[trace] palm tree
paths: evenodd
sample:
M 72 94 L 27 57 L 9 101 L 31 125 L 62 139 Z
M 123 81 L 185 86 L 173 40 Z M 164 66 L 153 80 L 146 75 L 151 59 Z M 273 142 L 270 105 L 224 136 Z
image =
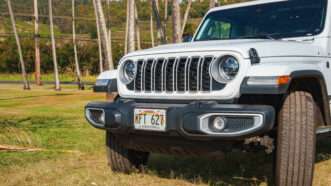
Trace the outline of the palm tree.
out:
M 151 42 L 152 47 L 156 46 L 155 45 L 154 40 L 154 31 L 153 26 L 154 28 L 153 19 L 153 14 L 151 11 L 150 16 L 150 28 Z
M 165 25 L 168 20 L 168 0 L 164 0 L 164 21 Z
M 110 56 L 110 64 L 114 64 L 113 61 L 112 46 L 112 40 L 111 27 L 110 10 L 110 1 L 112 0 L 107 0 L 107 11 L 108 9 L 107 13 L 108 27 L 108 38 L 109 46 L 110 50 L 109 48 Z M 107 67 L 110 68 L 110 67 L 111 66 Z
M 97 35 L 98 48 L 99 54 L 99 69 L 100 73 L 104 71 L 103 68 L 103 57 L 102 50 L 101 37 L 100 30 L 99 19 L 97 13 L 96 3 L 95 0 L 93 0 L 93 3 L 96 21 Z
M 136 32 L 137 48 L 139 50 L 141 50 L 141 46 L 140 31 L 139 20 L 137 6 L 135 3 L 135 26 Z
M 129 53 L 134 51 L 135 49 L 135 12 L 135 0 L 128 0 L 129 5 L 128 6 L 129 10 L 128 25 L 128 51 Z
M 209 5 L 209 9 L 214 8 L 216 4 L 216 1 L 218 0 L 210 0 Z
M 56 47 L 54 31 L 53 17 L 53 13 L 52 8 L 53 10 L 52 4 L 52 0 L 48 0 L 49 14 L 50 29 L 51 37 L 52 49 L 53 63 L 54 69 L 55 85 L 55 89 L 56 91 L 60 91 L 61 89 L 59 77 L 58 66 L 57 60 Z
M 186 9 L 183 22 L 181 32 L 181 37 L 183 37 L 183 36 L 187 22 L 189 14 L 192 4 L 192 0 L 188 0 L 187 8 Z
M 158 41 L 162 44 L 165 44 L 166 43 L 166 39 L 165 28 L 162 24 L 161 17 L 159 11 L 158 1 L 156 0 L 152 0 L 152 9 L 154 16 L 156 20 L 157 32 Z
M 72 32 L 73 40 L 74 56 L 75 64 L 76 74 L 78 86 L 79 89 L 83 90 L 84 88 L 84 84 L 82 83 L 81 76 L 80 66 L 79 64 L 77 50 L 76 31 L 75 26 L 75 0 L 72 0 Z
M 125 35 L 125 44 L 124 48 L 125 46 L 124 53 L 127 54 L 128 52 L 128 37 L 129 21 L 129 0 L 127 0 L 126 3 L 126 20 Z
M 106 57 L 106 62 L 108 66 L 109 71 L 110 70 L 114 69 L 114 66 L 112 62 L 111 49 L 109 40 L 108 35 L 107 26 L 102 6 L 101 0 L 95 0 L 96 8 L 96 10 L 98 18 L 100 29 L 101 39 L 102 37 L 101 44 L 102 44 L 104 53 Z
M 20 41 L 17 31 L 16 27 L 16 23 L 15 20 L 14 15 L 11 4 L 11 0 L 7 0 L 7 3 L 10 16 L 11 23 L 17 46 L 21 68 L 23 83 L 23 87 L 25 90 L 29 90 L 30 89 L 30 85 L 27 79 L 27 73 L 26 75 L 25 65 L 22 52 Z
M 164 37 L 165 43 L 167 42 L 166 29 L 164 28 L 167 28 L 168 16 L 168 0 L 164 0 L 164 18 L 163 22 L 164 22 L 163 26 L 165 34 L 165 39 Z
M 35 31 L 34 35 L 35 43 L 35 80 L 37 85 L 42 85 L 41 80 L 41 72 L 40 68 L 41 64 L 40 57 L 40 43 L 39 26 L 39 22 L 38 5 L 38 0 L 34 0 L 34 21 Z
M 177 0 L 173 0 L 172 6 L 173 16 L 172 14 L 173 26 L 173 41 L 174 43 L 178 43 L 182 41 L 181 32 L 181 21 L 180 10 L 179 1 Z

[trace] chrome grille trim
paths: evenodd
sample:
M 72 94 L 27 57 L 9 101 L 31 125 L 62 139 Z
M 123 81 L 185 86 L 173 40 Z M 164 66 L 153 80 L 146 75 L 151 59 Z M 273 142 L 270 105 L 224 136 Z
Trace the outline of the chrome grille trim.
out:
M 190 63 L 192 58 L 187 57 L 185 64 L 184 75 L 184 91 L 187 91 L 188 90 L 187 85 L 188 85 L 187 80 L 188 82 L 189 78 L 187 78 L 187 74 L 189 74 L 187 72 L 188 68 L 187 70 L 188 66 L 189 62 Z
M 211 64 L 218 58 L 209 54 L 205 56 L 188 56 L 166 57 L 139 59 L 136 60 L 137 66 L 137 70 L 138 74 L 131 85 L 127 85 L 127 89 L 128 89 L 137 93 L 159 93 L 157 92 L 170 93 L 201 92 L 201 93 L 214 91 L 217 90 L 222 90 L 225 86 L 225 84 L 221 84 L 213 80 L 211 73 Z
M 165 72 L 168 61 L 168 59 L 164 59 L 163 62 L 161 72 L 162 72 L 161 75 L 162 78 L 161 79 L 162 83 L 161 81 L 161 90 L 162 92 L 166 90 L 165 88 L 165 84 L 166 76 Z
M 155 71 L 156 73 L 156 68 L 157 64 L 156 66 L 157 62 L 157 59 L 153 59 L 152 65 L 151 68 L 151 91 L 155 91 L 155 83 L 156 85 L 155 81 L 156 77 L 155 79 L 156 76 Z
M 145 78 L 145 72 L 147 64 L 147 59 L 143 60 L 143 63 L 141 73 L 142 73 L 141 76 L 141 81 L 140 86 L 141 84 L 141 89 L 139 90 L 143 91 L 141 90 L 145 90 L 145 86 L 144 82 Z

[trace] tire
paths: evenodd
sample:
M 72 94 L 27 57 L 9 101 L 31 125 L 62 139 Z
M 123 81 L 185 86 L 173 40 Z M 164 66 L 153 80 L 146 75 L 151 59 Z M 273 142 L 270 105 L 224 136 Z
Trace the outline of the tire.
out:
M 148 152 L 144 152 L 132 150 L 125 148 L 114 135 L 107 131 L 106 134 L 106 145 L 108 164 L 114 172 L 129 173 L 139 170 L 143 170 L 144 166 L 146 166 L 148 161 L 149 154 Z
M 276 155 L 276 171 L 275 169 L 276 179 L 275 181 L 277 186 L 312 186 L 315 159 L 316 139 L 315 127 L 318 120 L 319 110 L 310 93 L 301 91 L 295 91 L 288 95 L 280 111 L 277 130 L 278 134 L 277 138 Z

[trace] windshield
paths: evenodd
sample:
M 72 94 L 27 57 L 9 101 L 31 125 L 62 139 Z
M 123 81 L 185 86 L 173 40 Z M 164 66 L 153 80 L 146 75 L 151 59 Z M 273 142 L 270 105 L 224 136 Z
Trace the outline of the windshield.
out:
M 326 7 L 327 3 L 326 0 L 294 0 L 290 1 L 272 3 L 222 10 L 210 13 L 205 19 L 196 36 L 195 41 L 217 40 L 234 39 L 257 38 L 267 38 L 272 39 L 277 38 L 277 39 L 289 37 L 311 36 L 316 35 L 322 32 L 324 26 L 324 22 L 326 14 Z

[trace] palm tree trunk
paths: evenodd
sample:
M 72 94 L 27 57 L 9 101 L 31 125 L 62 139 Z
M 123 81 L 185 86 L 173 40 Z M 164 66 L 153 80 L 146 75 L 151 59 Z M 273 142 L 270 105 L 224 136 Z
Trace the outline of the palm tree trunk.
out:
M 216 4 L 216 0 L 210 0 L 209 5 L 209 9 L 214 8 Z
M 127 0 L 126 3 L 126 20 L 125 35 L 125 46 L 124 53 L 127 54 L 128 52 L 128 38 L 129 22 L 129 0 Z
M 183 37 L 183 36 L 187 22 L 190 11 L 192 4 L 192 0 L 188 0 L 187 8 L 186 9 L 183 22 L 181 32 L 181 37 Z
M 95 15 L 96 20 L 97 36 L 98 47 L 99 55 L 99 67 L 100 73 L 104 71 L 103 66 L 103 56 L 102 51 L 101 36 L 100 31 L 99 18 L 97 14 L 97 11 L 96 4 L 95 0 L 93 0 L 93 3 Z
M 16 27 L 16 23 L 15 20 L 14 15 L 11 4 L 11 0 L 7 0 L 7 3 L 10 16 L 12 27 L 16 42 L 18 51 L 21 68 L 23 83 L 23 87 L 25 90 L 29 90 L 30 89 L 30 85 L 28 81 L 26 72 L 25 67 L 25 63 L 24 63 L 22 51 L 20 42 Z
M 111 28 L 110 11 L 109 13 L 110 9 L 110 1 L 112 0 L 107 0 L 107 5 L 108 13 L 107 11 L 108 19 L 108 34 L 109 44 L 110 50 L 109 48 L 110 56 L 110 64 L 114 64 L 113 61 L 112 46 L 112 39 L 111 32 Z M 111 67 L 112 66 L 109 66 L 109 70 Z
M 161 44 L 165 44 L 166 42 L 165 29 L 162 25 L 161 17 L 159 13 L 158 2 L 157 0 L 152 0 L 152 9 L 156 22 L 157 29 L 157 33 L 158 41 L 160 41 Z
M 135 3 L 135 26 L 136 32 L 137 48 L 139 50 L 141 50 L 141 46 L 140 31 L 139 20 L 137 6 Z
M 99 22 L 101 38 L 102 38 L 101 42 L 105 56 L 106 62 L 108 66 L 108 70 L 110 70 L 114 69 L 114 66 L 111 59 L 112 58 L 111 56 L 110 45 L 108 35 L 107 27 L 103 10 L 101 0 L 95 0 L 96 6 L 97 9 L 96 9 Z
M 34 0 L 34 21 L 35 31 L 34 35 L 35 45 L 35 77 L 36 85 L 40 86 L 42 85 L 41 78 L 41 68 L 40 51 L 40 43 L 39 26 L 39 21 L 38 4 L 38 0 Z
M 163 25 L 165 38 L 164 38 L 165 40 L 165 44 L 167 41 L 167 35 L 166 31 L 168 19 L 168 0 L 164 0 L 164 18 Z
M 154 40 L 154 30 L 153 26 L 154 28 L 153 19 L 153 13 L 150 13 L 150 28 L 151 42 L 152 47 L 156 46 L 155 45 Z
M 188 0 L 187 5 L 185 12 L 184 19 L 182 27 L 181 36 L 183 39 L 183 36 L 187 22 L 188 16 L 189 16 L 192 4 L 192 0 Z
M 172 14 L 173 24 L 173 41 L 174 43 L 178 43 L 182 41 L 181 34 L 181 23 L 180 10 L 179 1 L 177 0 L 173 0 L 172 6 L 173 16 Z
M 168 20 L 168 0 L 164 0 L 164 19 L 165 25 Z
M 77 79 L 78 89 L 83 90 L 84 88 L 84 84 L 82 83 L 81 76 L 80 66 L 79 64 L 77 50 L 76 32 L 75 25 L 75 0 L 72 0 L 72 31 L 73 41 L 74 55 L 75 65 L 76 75 Z
M 56 50 L 55 36 L 54 33 L 53 15 L 52 6 L 52 0 L 48 0 L 49 10 L 49 17 L 50 27 L 51 37 L 52 49 L 53 63 L 54 69 L 55 85 L 55 89 L 56 91 L 60 91 L 61 89 L 59 77 L 58 66 Z
M 129 53 L 135 51 L 135 13 L 134 15 L 135 9 L 135 0 L 130 0 L 128 1 L 129 3 L 129 19 L 128 36 L 128 51 Z

